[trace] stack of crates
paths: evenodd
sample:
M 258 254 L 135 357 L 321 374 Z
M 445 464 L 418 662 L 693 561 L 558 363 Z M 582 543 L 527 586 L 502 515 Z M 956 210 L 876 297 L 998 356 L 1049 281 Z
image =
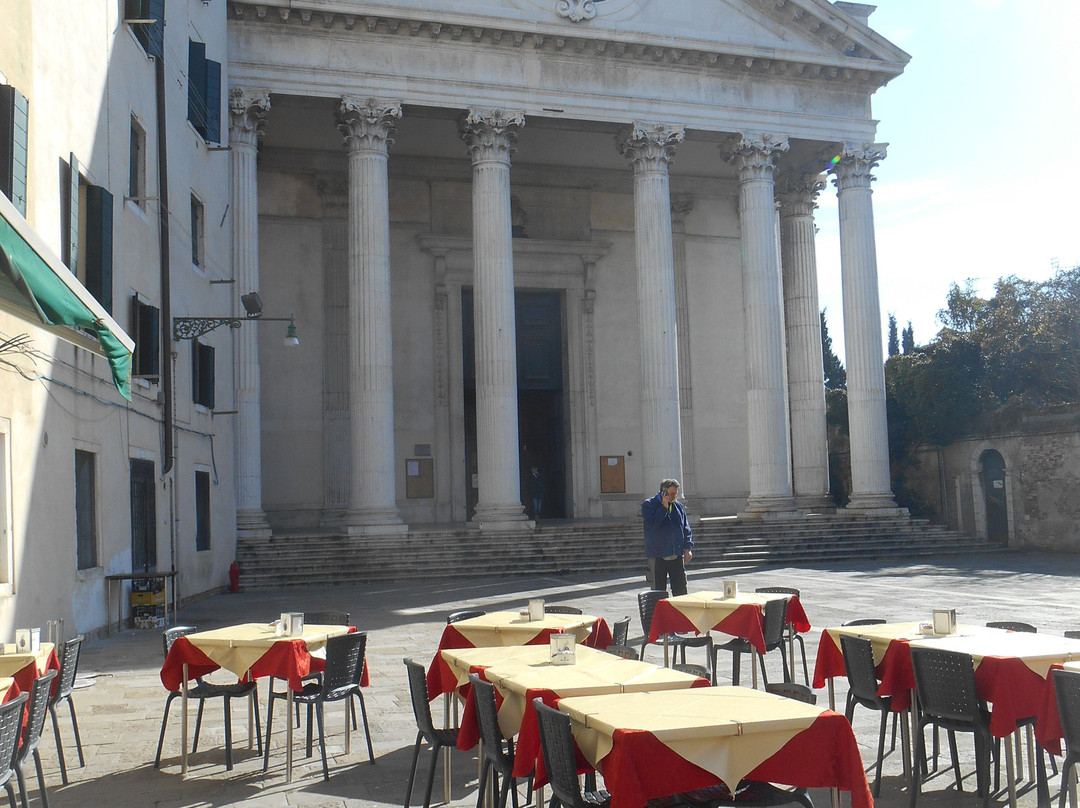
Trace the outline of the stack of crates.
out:
M 132 580 L 130 598 L 132 616 L 134 628 L 142 629 L 165 628 L 165 584 L 164 579 L 136 578 Z

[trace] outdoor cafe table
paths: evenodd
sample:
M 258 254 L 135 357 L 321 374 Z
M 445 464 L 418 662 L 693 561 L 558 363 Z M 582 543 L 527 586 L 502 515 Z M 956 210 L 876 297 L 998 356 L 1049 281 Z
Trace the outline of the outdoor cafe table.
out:
M 1065 736 L 1058 708 L 1056 692 L 1053 676 L 1048 673 L 1042 691 L 1035 729 L 1036 738 L 1044 748 L 1056 755 L 1062 754 L 1061 740 Z M 1065 663 L 1052 665 L 1050 670 L 1061 668 L 1071 671 L 1080 673 L 1080 662 L 1067 662 Z
M 54 643 L 42 642 L 37 652 L 25 652 L 0 654 L 0 677 L 12 677 L 19 688 L 15 695 L 22 692 L 29 693 L 36 678 L 50 670 L 59 671 L 60 666 Z M 54 680 L 54 690 L 56 685 Z
M 293 713 L 293 692 L 301 690 L 303 677 L 324 667 L 325 662 L 311 654 L 325 647 L 328 638 L 353 631 L 353 627 L 334 625 L 305 625 L 301 636 L 277 636 L 274 624 L 248 623 L 182 636 L 175 640 L 165 660 L 160 675 L 163 685 L 171 691 L 182 690 L 182 773 L 187 774 L 187 682 L 222 668 L 242 679 L 270 676 L 288 681 L 286 716 Z M 292 781 L 293 720 L 287 720 L 286 782 Z
M 533 645 L 548 647 L 550 635 L 554 633 L 573 633 L 579 647 L 583 645 L 602 650 L 611 644 L 611 631 L 606 621 L 600 617 L 585 615 L 547 614 L 539 620 L 532 620 L 518 612 L 490 612 L 483 615 L 449 624 L 444 628 L 437 651 L 427 672 L 427 686 L 430 699 L 453 692 L 459 684 L 455 675 L 442 656 L 443 650 L 479 647 L 499 647 Z
M 563 698 L 557 708 L 571 716 L 574 737 L 586 760 L 602 773 L 606 790 L 612 795 L 611 808 L 641 808 L 651 799 L 724 783 L 733 791 L 744 778 L 803 787 L 828 787 L 851 791 L 852 808 L 872 808 L 873 802 L 855 737 L 846 719 L 836 712 L 749 688 L 723 686 L 681 691 L 661 691 Z
M 655 642 L 669 634 L 693 631 L 701 635 L 713 630 L 745 639 L 761 653 L 765 653 L 764 626 L 764 606 L 769 599 L 788 599 L 787 621 L 797 633 L 805 633 L 812 627 L 797 595 L 742 593 L 725 598 L 722 592 L 704 591 L 662 599 L 657 603 L 650 626 L 649 642 Z
M 506 738 L 517 736 L 513 777 L 524 777 L 533 771 L 540 754 L 539 734 L 533 699 L 539 698 L 552 707 L 563 697 L 651 690 L 672 690 L 709 686 L 709 681 L 697 676 L 635 660 L 628 660 L 586 647 L 577 647 L 575 664 L 554 666 L 550 661 L 550 649 L 546 646 L 519 646 L 502 648 L 451 649 L 440 652 L 462 686 L 468 683 L 468 673 L 475 672 L 495 686 L 501 698 L 498 715 L 500 728 Z M 465 707 L 458 739 L 458 748 L 465 751 L 473 748 L 480 739 L 471 687 L 467 689 Z

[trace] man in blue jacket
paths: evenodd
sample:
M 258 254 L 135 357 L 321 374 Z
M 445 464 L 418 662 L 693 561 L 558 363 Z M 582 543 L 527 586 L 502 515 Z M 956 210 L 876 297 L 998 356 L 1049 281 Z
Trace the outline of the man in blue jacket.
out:
M 644 501 L 641 507 L 643 522 L 645 555 L 648 559 L 653 588 L 660 590 L 666 589 L 670 577 L 672 595 L 684 595 L 688 592 L 684 565 L 692 559 L 692 535 L 683 505 L 676 500 L 680 482 L 673 479 L 665 479 L 661 484 L 659 492 L 653 497 Z

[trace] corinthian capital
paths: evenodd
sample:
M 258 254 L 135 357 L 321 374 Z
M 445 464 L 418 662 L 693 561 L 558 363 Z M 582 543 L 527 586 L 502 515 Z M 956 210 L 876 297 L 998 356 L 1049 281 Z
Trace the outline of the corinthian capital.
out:
M 623 129 L 617 137 L 617 147 L 620 153 L 632 163 L 635 172 L 654 171 L 665 171 L 673 158 L 676 148 L 685 138 L 685 126 L 679 125 L 651 124 L 635 122 L 630 126 Z
M 834 183 L 839 190 L 850 188 L 868 188 L 874 177 L 872 171 L 886 155 L 887 144 L 860 144 L 845 141 L 838 158 L 830 169 L 834 175 Z
M 485 110 L 481 109 L 470 109 L 459 121 L 459 129 L 473 163 L 493 160 L 509 164 L 518 135 L 518 130 L 525 125 L 525 115 L 520 112 L 508 112 L 498 109 Z
M 264 90 L 253 90 L 235 86 L 230 88 L 229 97 L 229 125 L 230 143 L 237 143 L 255 146 L 263 136 L 270 105 L 269 91 Z
M 338 128 L 343 137 L 343 143 L 350 152 L 363 151 L 375 151 L 385 154 L 393 143 L 397 120 L 402 116 L 401 104 L 396 102 L 381 102 L 374 99 L 363 100 L 350 97 L 343 97 L 340 105 Z
M 741 182 L 762 179 L 772 179 L 774 175 L 776 160 L 790 149 L 789 139 L 785 136 L 768 134 L 751 134 L 743 132 L 724 148 L 727 152 L 726 159 L 737 171 Z
M 777 184 L 776 191 L 776 196 L 781 205 L 781 215 L 810 215 L 817 206 L 816 201 L 819 194 L 826 186 L 824 175 L 815 173 L 805 173 L 797 176 L 783 176 Z

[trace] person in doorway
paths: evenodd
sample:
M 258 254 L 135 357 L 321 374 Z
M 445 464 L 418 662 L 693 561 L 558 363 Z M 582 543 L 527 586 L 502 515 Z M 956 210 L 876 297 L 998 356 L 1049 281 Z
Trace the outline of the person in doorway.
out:
M 685 566 L 692 558 L 693 539 L 683 505 L 677 501 L 679 482 L 673 479 L 666 479 L 661 482 L 659 493 L 642 503 L 642 510 L 645 555 L 648 559 L 653 589 L 666 590 L 669 578 L 672 595 L 685 595 L 687 591 Z
M 532 517 L 534 520 L 540 518 L 544 489 L 544 482 L 538 467 L 534 465 L 530 469 L 526 482 L 527 492 L 532 508 Z

